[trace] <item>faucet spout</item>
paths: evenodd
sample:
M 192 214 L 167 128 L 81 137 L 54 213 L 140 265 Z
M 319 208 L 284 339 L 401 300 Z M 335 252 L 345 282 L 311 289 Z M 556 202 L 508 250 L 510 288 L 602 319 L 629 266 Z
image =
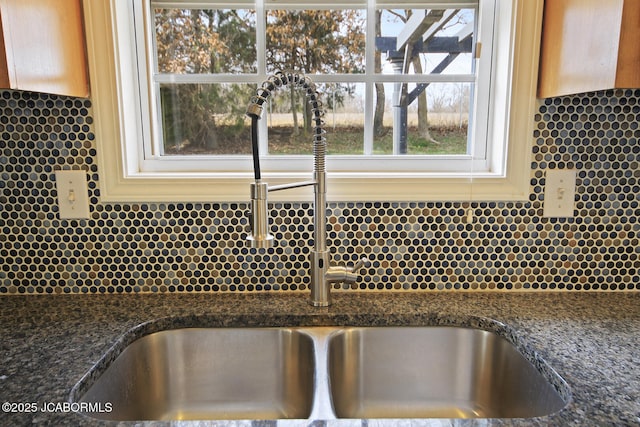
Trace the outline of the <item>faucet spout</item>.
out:
M 331 304 L 330 293 L 331 284 L 340 281 L 355 281 L 353 271 L 344 275 L 344 280 L 337 280 L 335 267 L 330 267 L 330 253 L 327 248 L 326 223 L 326 140 L 323 117 L 324 112 L 315 84 L 307 77 L 293 73 L 277 72 L 266 80 L 251 99 L 246 113 L 252 120 L 252 145 L 255 181 L 251 186 L 251 222 L 252 232 L 247 238 L 252 248 L 270 248 L 274 239 L 268 232 L 267 192 L 305 186 L 313 186 L 314 192 L 314 247 L 311 253 L 310 289 L 311 293 L 310 304 L 314 306 L 327 306 Z M 257 135 L 257 121 L 261 117 L 264 104 L 272 92 L 288 84 L 304 89 L 312 110 L 314 167 L 313 180 L 270 187 L 261 181 L 261 176 Z

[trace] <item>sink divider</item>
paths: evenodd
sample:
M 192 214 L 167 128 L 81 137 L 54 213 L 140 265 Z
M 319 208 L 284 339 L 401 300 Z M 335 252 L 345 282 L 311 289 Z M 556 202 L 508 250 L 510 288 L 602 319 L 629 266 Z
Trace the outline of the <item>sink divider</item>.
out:
M 314 399 L 311 412 L 309 419 L 319 419 L 328 420 L 337 418 L 331 401 L 330 380 L 328 370 L 328 348 L 330 337 L 339 330 L 344 329 L 340 327 L 319 327 L 303 328 L 298 329 L 311 337 L 314 344 L 315 367 L 314 390 Z

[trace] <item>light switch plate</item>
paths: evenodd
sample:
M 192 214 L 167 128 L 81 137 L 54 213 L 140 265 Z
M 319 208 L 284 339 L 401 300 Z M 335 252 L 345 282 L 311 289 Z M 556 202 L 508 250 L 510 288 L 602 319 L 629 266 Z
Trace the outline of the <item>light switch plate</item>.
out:
M 56 185 L 58 196 L 59 215 L 61 219 L 86 219 L 90 218 L 88 192 L 86 172 L 81 170 L 60 170 L 55 172 L 56 178 Z
M 543 212 L 543 217 L 574 217 L 574 212 L 576 177 L 576 171 L 571 169 L 563 170 L 547 170 L 545 180 L 545 190 Z

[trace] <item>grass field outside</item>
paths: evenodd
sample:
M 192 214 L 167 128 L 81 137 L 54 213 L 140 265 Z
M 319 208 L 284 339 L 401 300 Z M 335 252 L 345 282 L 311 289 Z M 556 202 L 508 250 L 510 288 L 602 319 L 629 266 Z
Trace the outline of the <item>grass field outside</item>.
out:
M 458 113 L 430 113 L 429 118 L 431 140 L 425 139 L 418 131 L 418 115 L 409 113 L 408 118 L 407 155 L 428 155 L 465 154 L 467 149 L 467 130 L 466 115 L 462 121 Z M 334 114 L 330 112 L 325 117 L 325 129 L 327 133 L 327 151 L 329 155 L 355 155 L 364 153 L 364 133 L 363 114 L 345 113 Z M 195 147 L 187 141 L 177 144 L 169 144 L 165 149 L 165 154 L 176 155 L 224 155 L 251 154 L 249 125 L 238 129 L 218 124 L 219 137 L 207 147 Z M 265 114 L 261 120 L 268 120 L 269 155 L 312 155 L 312 137 L 304 132 L 294 135 L 291 114 Z M 373 139 L 373 155 L 393 154 L 393 123 L 391 114 L 385 114 L 384 134 Z M 297 118 L 302 122 L 302 115 Z M 223 121 L 217 119 L 217 124 Z

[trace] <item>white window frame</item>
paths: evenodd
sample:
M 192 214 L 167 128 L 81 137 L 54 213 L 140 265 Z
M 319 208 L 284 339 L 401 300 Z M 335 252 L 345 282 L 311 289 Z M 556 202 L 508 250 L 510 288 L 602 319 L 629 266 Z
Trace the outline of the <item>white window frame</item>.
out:
M 488 170 L 473 167 L 467 172 L 421 171 L 409 168 L 402 171 L 348 170 L 332 171 L 328 161 L 328 200 L 333 201 L 524 200 L 528 198 L 530 157 L 534 113 L 543 0 L 498 0 L 496 12 L 498 16 L 494 39 L 495 60 L 492 65 L 493 81 L 506 83 L 492 85 L 493 97 L 502 101 L 494 103 L 487 129 L 495 149 L 490 152 Z M 205 159 L 199 160 L 203 166 L 187 173 L 171 167 L 165 169 L 141 167 L 143 156 L 141 140 L 149 137 L 152 127 L 140 125 L 142 117 L 151 117 L 143 102 L 137 101 L 137 61 L 132 30 L 134 26 L 128 8 L 129 0 L 84 0 L 86 37 L 100 180 L 101 199 L 106 202 L 115 201 L 143 202 L 148 201 L 248 201 L 248 183 L 252 181 L 251 160 L 247 157 L 242 171 L 235 165 L 225 170 L 212 171 Z M 272 185 L 307 178 L 311 172 L 311 160 L 300 158 L 300 164 L 309 171 L 283 171 L 276 169 L 263 176 Z M 308 188 L 274 193 L 271 201 L 312 200 Z M 443 3 L 443 7 L 452 7 L 450 3 Z

